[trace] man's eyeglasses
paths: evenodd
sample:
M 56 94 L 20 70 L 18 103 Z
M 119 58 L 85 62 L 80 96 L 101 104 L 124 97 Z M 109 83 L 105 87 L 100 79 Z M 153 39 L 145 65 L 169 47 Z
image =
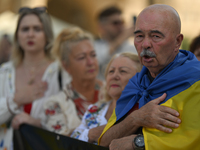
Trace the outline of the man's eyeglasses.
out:
M 112 21 L 111 24 L 115 26 L 122 25 L 124 24 L 124 21 L 120 20 L 114 20 L 116 21 Z
M 21 13 L 30 12 L 43 13 L 47 12 L 47 7 L 39 7 L 31 8 L 27 7 L 23 7 L 21 8 L 20 8 L 18 12 Z

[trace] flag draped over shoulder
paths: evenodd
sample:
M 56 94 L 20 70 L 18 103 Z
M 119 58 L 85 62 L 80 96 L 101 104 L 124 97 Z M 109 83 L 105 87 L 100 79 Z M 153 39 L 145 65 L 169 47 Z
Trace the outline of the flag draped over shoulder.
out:
M 144 66 L 141 72 L 136 74 L 133 78 L 130 79 L 122 94 L 120 98 L 117 102 L 116 108 L 108 122 L 101 136 L 113 125 L 127 114 L 134 105 L 139 101 L 139 109 L 144 105 L 150 101 L 160 97 L 163 93 L 167 93 L 167 97 L 162 103 L 162 105 L 171 107 L 179 112 L 182 122 L 179 128 L 173 130 L 173 133 L 166 133 L 159 131 L 155 129 L 143 128 L 143 132 L 145 140 L 145 149 L 150 150 L 154 150 L 158 149 L 167 150 L 179 149 L 184 150 L 193 148 L 193 150 L 200 149 L 200 144 L 196 143 L 200 140 L 200 118 L 199 120 L 200 112 L 200 63 L 192 53 L 188 51 L 180 50 L 178 54 L 174 60 L 158 74 L 151 84 L 147 75 L 148 69 Z

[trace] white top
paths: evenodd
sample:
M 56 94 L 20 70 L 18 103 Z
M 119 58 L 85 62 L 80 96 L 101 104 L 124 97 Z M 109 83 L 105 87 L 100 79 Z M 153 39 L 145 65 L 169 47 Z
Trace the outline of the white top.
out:
M 104 71 L 107 64 L 109 62 L 113 55 L 117 54 L 118 53 L 127 52 L 131 52 L 135 54 L 137 54 L 136 48 L 135 48 L 134 44 L 131 44 L 127 41 L 126 41 L 121 45 L 119 46 L 115 52 L 111 55 L 109 53 L 109 45 L 105 40 L 99 39 L 94 42 L 95 52 L 96 50 L 97 58 L 99 63 L 100 69 L 98 77 L 100 79 L 104 79 Z
M 95 104 L 90 105 L 84 115 L 82 119 L 82 121 L 80 125 L 75 129 L 71 135 L 71 137 L 87 142 L 88 142 L 88 134 L 90 129 L 107 124 L 107 118 L 106 120 L 105 116 L 110 105 L 111 101 L 107 102 L 103 102 L 105 103 L 99 102 L 98 102 Z
M 10 143 L 12 140 L 12 128 L 6 123 L 9 123 L 14 115 L 15 114 L 21 113 L 23 110 L 23 108 L 18 108 L 16 103 L 13 100 L 14 95 L 15 91 L 15 69 L 12 62 L 8 62 L 4 64 L 3 64 L 0 69 L 0 126 L 0 143 L 5 143 L 2 145 L 0 145 L 0 149 L 4 147 L 7 147 L 7 149 L 10 149 Z M 32 102 L 32 106 L 30 115 L 35 118 L 37 119 L 41 119 L 46 116 L 44 116 L 43 104 L 45 100 L 45 98 L 58 93 L 60 90 L 58 79 L 59 70 L 60 70 L 59 64 L 56 60 L 55 62 L 51 63 L 46 70 L 42 78 L 42 81 L 46 81 L 48 85 L 48 88 L 44 95 L 44 97 L 36 100 Z M 61 72 L 63 89 L 67 84 L 71 83 L 71 78 L 67 72 L 63 70 Z M 3 132 L 6 128 L 7 133 Z M 5 134 L 9 133 L 9 136 Z M 10 107 L 11 113 L 9 110 Z

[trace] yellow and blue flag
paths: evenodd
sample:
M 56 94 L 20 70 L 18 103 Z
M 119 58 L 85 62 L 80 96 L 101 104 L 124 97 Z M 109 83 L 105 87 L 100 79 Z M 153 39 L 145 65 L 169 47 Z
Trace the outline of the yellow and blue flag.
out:
M 200 150 L 200 84 L 200 63 L 192 53 L 184 50 L 180 50 L 173 62 L 172 62 L 159 73 L 159 74 L 151 83 L 148 77 L 148 69 L 144 66 L 141 72 L 136 74 L 133 78 L 130 79 L 121 96 L 117 103 L 116 107 L 103 132 L 99 139 L 100 142 L 101 137 L 110 127 L 119 122 L 123 119 L 137 102 L 139 103 L 139 108 L 140 108 L 150 101 L 160 97 L 163 93 L 167 93 L 167 97 L 162 103 L 161 105 L 167 106 L 172 108 L 176 110 L 180 113 L 180 117 L 182 121 L 178 128 L 174 129 L 172 133 L 167 133 L 154 129 L 147 128 L 143 128 L 143 132 L 145 141 L 145 150 L 186 150 L 190 149 L 195 150 Z

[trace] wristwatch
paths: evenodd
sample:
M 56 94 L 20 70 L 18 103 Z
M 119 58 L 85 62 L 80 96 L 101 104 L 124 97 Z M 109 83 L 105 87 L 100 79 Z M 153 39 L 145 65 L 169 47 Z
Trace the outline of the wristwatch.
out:
M 135 146 L 135 150 L 144 150 L 145 148 L 144 140 L 144 136 L 141 134 L 139 134 L 134 138 L 133 143 Z

